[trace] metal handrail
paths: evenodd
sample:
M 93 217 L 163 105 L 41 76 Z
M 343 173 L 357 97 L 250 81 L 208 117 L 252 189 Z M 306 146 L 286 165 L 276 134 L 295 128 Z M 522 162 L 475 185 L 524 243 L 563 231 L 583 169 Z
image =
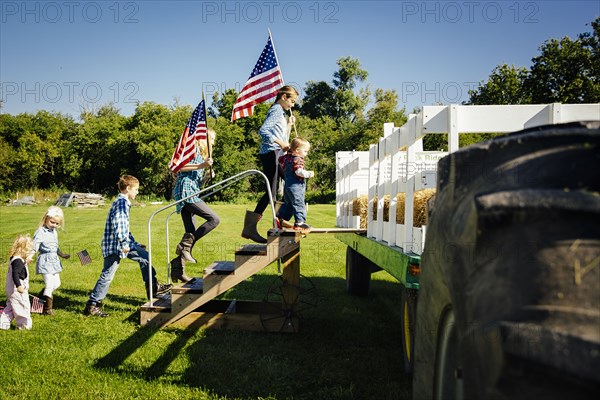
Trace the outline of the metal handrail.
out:
M 149 278 L 148 282 L 152 282 L 152 255 L 151 224 L 154 217 L 158 214 L 172 207 L 193 197 L 198 196 L 202 199 L 220 191 L 234 184 L 247 176 L 257 174 L 263 177 L 264 181 L 265 181 L 273 218 L 273 227 L 276 228 L 276 215 L 272 192 L 268 179 L 264 173 L 258 170 L 247 170 L 225 179 L 207 187 L 191 195 L 169 204 L 159 209 L 152 213 L 148 221 L 148 242 L 147 246 L 149 267 L 148 272 Z M 149 284 L 149 301 L 151 308 L 153 305 L 153 285 Z M 167 218 L 167 247 L 168 245 L 168 220 L 174 212 L 172 212 Z M 199 196 L 201 194 L 210 190 L 214 190 L 212 192 Z M 169 257 L 169 252 L 167 248 L 167 264 Z

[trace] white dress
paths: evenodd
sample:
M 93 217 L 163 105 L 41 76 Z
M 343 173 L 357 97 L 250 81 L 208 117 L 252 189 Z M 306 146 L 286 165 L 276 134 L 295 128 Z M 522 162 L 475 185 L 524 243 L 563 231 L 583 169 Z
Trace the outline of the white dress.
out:
M 6 330 L 10 329 L 11 321 L 15 320 L 17 329 L 32 329 L 32 322 L 30 310 L 29 289 L 29 274 L 27 264 L 22 258 L 17 256 L 12 258 L 9 263 L 6 280 L 6 284 L 7 304 L 0 315 L 0 329 Z M 25 264 L 26 278 L 19 281 L 17 286 L 13 280 L 13 263 L 16 259 L 20 259 Z M 21 285 L 26 289 L 20 294 L 16 288 Z

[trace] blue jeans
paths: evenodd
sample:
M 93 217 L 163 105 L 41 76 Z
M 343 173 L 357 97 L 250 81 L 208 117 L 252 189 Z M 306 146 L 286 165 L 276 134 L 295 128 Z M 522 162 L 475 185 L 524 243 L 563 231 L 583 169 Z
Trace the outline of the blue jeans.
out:
M 101 274 L 94 287 L 86 304 L 92 305 L 102 301 L 106 297 L 111 283 L 119 266 L 121 259 L 117 253 L 104 258 L 104 265 Z M 147 285 L 149 280 L 148 273 L 149 267 L 148 252 L 136 243 L 131 248 L 127 255 L 128 258 L 139 263 L 140 269 L 144 281 Z M 156 270 L 152 267 L 152 281 L 155 281 Z
M 305 196 L 305 190 L 306 186 L 305 183 L 296 183 L 288 185 L 287 182 L 284 188 L 284 199 L 285 203 L 281 206 L 277 216 L 286 220 L 290 220 L 293 215 L 297 224 L 301 223 L 306 221 Z

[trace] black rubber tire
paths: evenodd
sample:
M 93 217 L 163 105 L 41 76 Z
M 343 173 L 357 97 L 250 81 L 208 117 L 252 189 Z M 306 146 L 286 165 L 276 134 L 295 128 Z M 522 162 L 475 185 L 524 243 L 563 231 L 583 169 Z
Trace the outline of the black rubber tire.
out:
M 372 262 L 350 247 L 347 247 L 346 258 L 346 288 L 348 293 L 352 295 L 364 297 L 368 295 L 370 286 L 371 276 Z
M 412 373 L 413 366 L 414 348 L 415 326 L 416 310 L 418 295 L 418 290 L 415 289 L 403 288 L 401 296 L 401 310 L 402 314 L 401 325 L 401 335 L 404 365 L 404 369 L 406 373 Z
M 438 165 L 438 187 L 435 204 L 431 212 L 421 267 L 419 302 L 417 309 L 413 385 L 413 399 L 524 399 L 595 398 L 600 391 L 600 312 L 600 183 L 600 124 L 596 122 L 545 126 L 519 132 L 459 150 L 442 159 Z

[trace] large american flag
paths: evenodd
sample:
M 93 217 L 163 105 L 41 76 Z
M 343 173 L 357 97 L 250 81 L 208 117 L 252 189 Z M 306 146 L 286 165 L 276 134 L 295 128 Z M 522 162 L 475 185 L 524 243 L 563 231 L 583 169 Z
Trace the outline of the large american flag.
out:
M 275 97 L 278 91 L 283 85 L 283 78 L 277 60 L 273 44 L 269 34 L 268 41 L 259 58 L 250 76 L 245 85 L 242 89 L 233 107 L 231 121 L 252 115 L 255 105 L 266 101 Z
M 192 160 L 196 154 L 196 148 L 195 144 L 196 140 L 207 139 L 207 133 L 206 114 L 205 103 L 204 98 L 198 105 L 192 114 L 181 137 L 178 145 L 169 163 L 169 167 L 171 171 L 176 172 Z

